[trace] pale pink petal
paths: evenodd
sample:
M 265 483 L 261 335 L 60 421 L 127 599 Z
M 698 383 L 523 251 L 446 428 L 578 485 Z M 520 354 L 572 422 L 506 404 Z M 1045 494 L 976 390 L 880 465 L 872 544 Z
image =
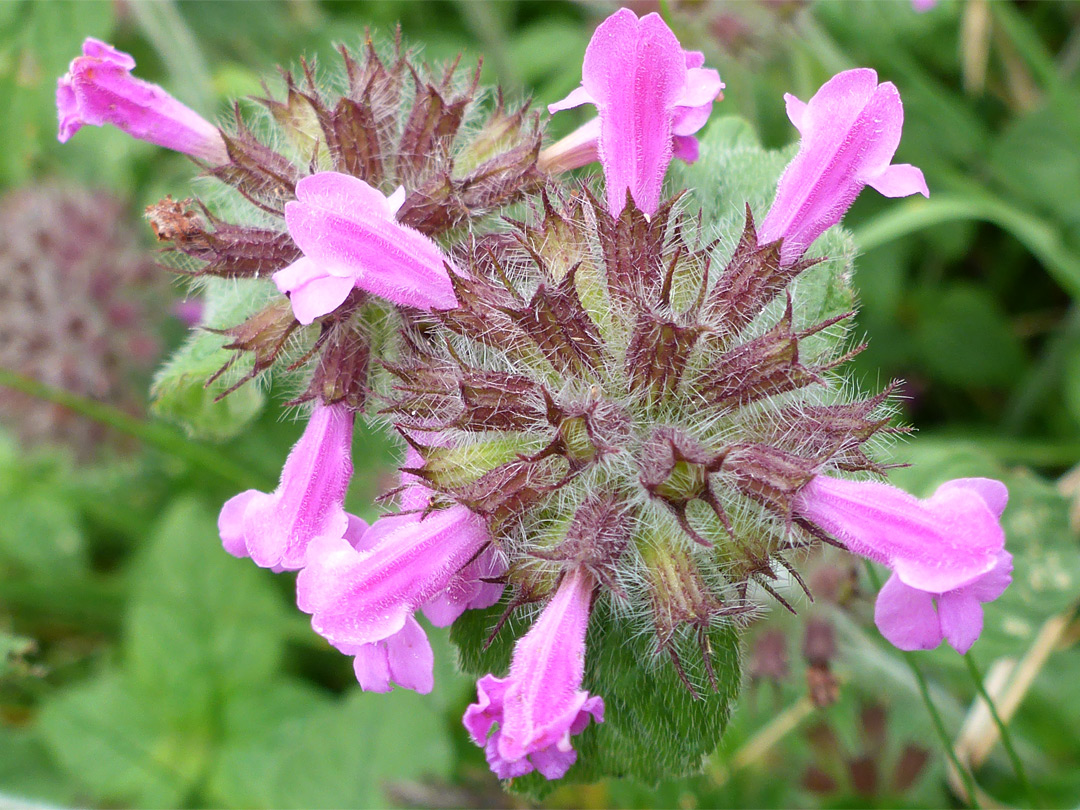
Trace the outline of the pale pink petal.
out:
M 910 164 L 895 164 L 887 167 L 883 173 L 869 180 L 868 184 L 884 196 L 892 198 L 905 197 L 918 193 L 928 198 L 929 192 L 922 170 Z
M 294 289 L 290 294 L 290 301 L 296 320 L 303 325 L 311 324 L 316 319 L 334 311 L 343 303 L 356 286 L 353 279 L 328 275 L 321 278 L 314 279 Z
M 1010 553 L 1004 551 L 999 554 L 997 562 L 992 570 L 972 583 L 961 588 L 959 592 L 970 594 L 983 603 L 993 601 L 1000 597 L 1012 582 L 1013 559 Z
M 598 148 L 600 129 L 600 119 L 595 117 L 555 143 L 541 151 L 538 157 L 538 165 L 543 171 L 554 173 L 569 171 L 599 160 Z
M 682 93 L 677 102 L 677 106 L 694 108 L 711 105 L 725 87 L 718 72 L 714 69 L 695 68 L 687 71 L 685 84 Z
M 433 688 L 433 651 L 426 634 L 415 618 L 408 617 L 401 632 L 381 643 L 386 645 L 391 679 L 400 687 L 414 691 L 420 694 L 429 694 Z
M 784 96 L 787 116 L 794 127 L 801 133 L 804 125 L 807 107 L 806 103 L 802 101 L 792 94 L 785 93 Z
M 243 519 L 245 511 L 252 500 L 260 496 L 267 497 L 262 493 L 252 489 L 243 492 L 229 499 L 223 506 L 219 514 L 218 523 L 218 528 L 225 550 L 234 557 L 249 557 L 244 537 L 244 524 Z
M 84 125 L 80 117 L 75 93 L 69 77 L 65 76 L 58 79 L 56 95 L 56 100 L 59 122 L 58 141 L 65 144 L 72 135 Z
M 995 517 L 1001 517 L 1008 502 L 1008 490 L 1003 482 L 993 479 L 977 477 L 973 478 L 954 479 L 947 481 L 939 486 L 935 493 L 936 494 L 956 489 L 965 489 L 974 491 L 979 495 Z
M 489 674 L 479 679 L 477 683 L 477 702 L 468 707 L 463 718 L 463 724 L 476 744 L 483 745 L 493 726 L 500 721 L 504 708 L 505 695 L 509 684 L 509 678 L 498 678 Z
M 942 641 L 942 629 L 933 601 L 933 594 L 907 586 L 894 573 L 879 593 L 875 606 L 875 623 L 883 636 L 899 649 L 910 651 L 935 649 Z
M 370 209 L 376 215 L 386 217 L 389 211 L 388 200 L 381 192 L 360 178 L 337 172 L 320 172 L 302 178 L 296 185 L 296 195 L 298 200 L 312 206 L 345 216 L 349 216 L 359 207 Z
M 102 60 L 113 64 L 125 70 L 133 70 L 136 65 L 134 58 L 103 41 L 89 36 L 84 40 L 82 52 L 84 56 Z
M 685 50 L 684 53 L 685 65 L 688 70 L 702 67 L 704 63 L 705 59 L 704 53 L 700 51 L 693 51 Z
M 386 210 L 390 217 L 395 217 L 406 199 L 406 192 L 404 186 L 398 186 L 392 194 L 386 198 Z
M 344 534 L 344 539 L 355 549 L 362 551 L 368 550 L 375 543 L 368 543 L 367 539 L 369 527 L 367 522 L 355 515 L 348 513 L 347 516 L 348 522 L 346 530 Z
M 576 761 L 577 753 L 572 748 L 565 751 L 560 750 L 555 745 L 532 752 L 527 758 L 543 776 L 549 780 L 561 779 Z
M 680 136 L 689 136 L 695 134 L 706 124 L 711 112 L 712 105 L 708 104 L 700 107 L 677 107 L 674 114 L 673 125 L 673 132 L 677 150 Z
M 355 649 L 353 663 L 355 676 L 362 690 L 379 693 L 386 693 L 392 691 L 389 657 L 386 641 L 361 645 Z
M 589 91 L 583 87 L 579 86 L 572 91 L 563 99 L 548 105 L 548 110 L 549 114 L 553 114 L 559 111 L 574 108 L 586 104 L 596 104 Z
M 499 583 L 492 583 L 483 581 L 502 576 L 506 571 L 506 564 L 493 546 L 489 546 L 473 561 L 459 571 L 450 582 L 446 589 L 423 607 L 424 614 L 435 627 L 448 627 L 467 609 L 482 609 L 498 602 L 505 586 Z
M 938 599 L 938 607 L 941 627 L 945 638 L 958 653 L 965 654 L 980 635 L 983 624 L 983 609 L 981 603 L 973 594 L 967 593 L 965 588 L 941 595 Z

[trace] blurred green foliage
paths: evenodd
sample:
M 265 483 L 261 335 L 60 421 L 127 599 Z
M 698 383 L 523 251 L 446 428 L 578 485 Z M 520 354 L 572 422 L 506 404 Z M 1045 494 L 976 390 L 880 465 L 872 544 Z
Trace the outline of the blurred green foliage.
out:
M 865 192 L 845 221 L 862 255 L 853 281 L 870 347 L 855 361 L 865 388 L 903 377 L 902 418 L 920 432 L 894 449 L 895 482 L 922 496 L 948 477 L 985 474 L 1007 481 L 1012 497 L 1004 521 L 1017 566 L 1013 587 L 986 611 L 986 630 L 972 653 L 993 686 L 1011 662 L 1032 676 L 1025 690 L 1007 675 L 998 693 L 1023 692 L 1008 725 L 1042 806 L 1075 806 L 1080 796 L 1080 634 L 1074 615 L 1080 591 L 1076 466 L 1080 452 L 1080 6 L 1066 3 L 946 0 L 921 15 L 907 2 L 672 2 L 662 9 L 686 46 L 703 50 L 728 84 L 707 137 L 751 124 L 744 137 L 781 148 L 796 137 L 783 115 L 783 92 L 806 99 L 833 72 L 864 64 L 900 87 L 907 121 L 897 160 L 924 168 L 932 198 L 894 201 Z M 322 807 L 501 805 L 525 800 L 505 796 L 459 724 L 473 685 L 454 671 L 446 634 L 435 630 L 437 688 L 433 696 L 360 694 L 347 659 L 318 639 L 292 604 L 292 581 L 225 556 L 215 534 L 219 503 L 244 486 L 270 487 L 298 429 L 276 406 L 287 393 L 247 387 L 223 402 L 165 368 L 157 377 L 155 410 L 140 414 L 134 450 L 105 446 L 96 462 L 76 464 L 64 448 L 25 449 L 0 436 L 0 807 L 19 797 L 71 806 Z M 615 6 L 540 2 L 300 2 L 204 3 L 10 0 L 0 4 L 0 190 L 57 178 L 112 190 L 130 200 L 132 229 L 140 230 L 140 209 L 164 196 L 191 196 L 191 163 L 109 129 L 86 128 L 62 148 L 55 140 L 54 84 L 87 35 L 107 39 L 136 56 L 138 72 L 209 116 L 226 114 L 231 97 L 261 92 L 260 76 L 400 22 L 405 40 L 435 60 L 484 55 L 483 79 L 546 104 L 574 88 L 592 27 Z M 754 624 L 745 640 L 748 674 L 725 735 L 702 776 L 653 784 L 638 780 L 557 786 L 543 801 L 552 807 L 943 806 L 961 803 L 905 662 L 873 629 L 870 585 L 828 554 L 807 561 L 810 571 L 841 570 L 841 584 L 793 617 L 776 610 Z M 985 723 L 965 738 L 960 727 L 977 693 L 960 658 L 946 648 L 917 656 L 947 726 L 963 748 L 989 734 Z M 358 431 L 350 509 L 369 517 L 398 449 L 375 428 Z M 998 745 L 974 769 L 979 784 L 995 801 L 1024 806 L 1028 798 Z M 826 674 L 837 700 L 819 709 L 808 701 L 825 676 L 805 653 L 811 621 L 831 626 L 837 644 Z M 689 181 L 710 218 L 741 217 L 741 211 L 719 211 L 706 179 L 737 184 L 736 167 L 675 169 L 671 185 Z M 188 344 L 196 360 L 218 354 L 221 339 L 205 333 Z M 769 633 L 784 652 L 782 666 L 762 667 Z M 558 115 L 549 129 L 557 137 L 584 118 Z

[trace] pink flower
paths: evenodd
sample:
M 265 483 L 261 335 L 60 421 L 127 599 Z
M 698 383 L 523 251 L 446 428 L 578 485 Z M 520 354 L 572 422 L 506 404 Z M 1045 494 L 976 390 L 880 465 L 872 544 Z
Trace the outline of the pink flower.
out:
M 161 87 L 133 77 L 130 72 L 135 66 L 134 58 L 95 38 L 87 38 L 83 45 L 83 55 L 75 58 L 70 64 L 68 73 L 58 80 L 56 97 L 59 121 L 59 142 L 64 143 L 85 124 L 99 126 L 113 124 L 133 137 L 190 155 L 216 165 L 229 162 L 223 139 L 215 126 L 165 92 Z
M 465 726 L 476 743 L 485 748 L 488 762 L 496 776 L 505 779 L 523 775 L 537 769 L 548 779 L 560 779 L 577 759 L 570 737 L 583 731 L 591 718 L 603 723 L 603 700 L 581 689 L 584 667 L 586 632 L 595 580 L 584 568 L 577 568 L 565 576 L 556 593 L 527 634 L 517 641 L 508 678 L 485 676 L 477 683 L 478 701 L 468 708 L 463 718 Z M 491 729 L 497 723 L 498 727 L 492 735 Z
M 250 556 L 256 564 L 278 570 L 294 570 L 304 567 L 309 543 L 315 538 L 324 535 L 342 539 L 348 526 L 348 518 L 344 508 L 344 499 L 352 473 L 351 448 L 354 420 L 352 411 L 347 406 L 317 404 L 313 409 L 306 429 L 286 460 L 278 488 L 272 494 L 248 489 L 224 503 L 218 521 L 219 531 L 226 550 L 237 557 Z
M 324 534 L 310 545 L 307 564 L 297 578 L 297 598 L 299 609 L 312 614 L 312 628 L 340 648 L 384 641 L 401 632 L 414 612 L 441 594 L 456 576 L 490 541 L 483 521 L 463 506 L 453 506 L 447 509 L 424 514 L 392 515 L 380 518 L 363 537 L 367 551 L 359 551 L 340 535 Z
M 446 267 L 457 270 L 435 242 L 411 227 L 397 223 L 395 216 L 405 198 L 402 187 L 388 198 L 359 178 L 335 172 L 321 172 L 301 179 L 295 188 L 298 200 L 286 203 L 285 216 L 290 234 L 305 256 L 272 276 L 280 291 L 289 294 L 295 316 L 303 325 L 338 308 L 355 286 L 401 305 L 424 309 L 456 307 L 457 303 Z
M 1004 545 L 1004 535 L 998 519 L 1008 494 L 1001 482 L 983 478 L 959 479 L 945 483 L 929 498 L 921 500 L 895 487 L 874 481 L 852 481 L 817 475 L 801 490 L 795 501 L 794 512 L 833 535 L 851 551 L 890 567 L 905 585 L 932 593 L 943 593 L 968 584 L 995 568 Z
M 345 654 L 354 656 L 354 672 L 363 691 L 386 692 L 391 690 L 391 682 L 422 694 L 428 694 L 433 689 L 433 652 L 424 630 L 413 617 L 409 615 L 400 631 L 380 641 L 362 644 L 336 643 L 336 647 Z M 341 542 L 316 544 L 309 554 L 309 561 L 313 560 L 315 554 L 338 555 L 345 558 L 337 561 L 324 557 L 317 563 L 323 566 L 346 565 L 356 554 L 370 551 L 379 539 L 379 533 L 370 531 L 366 523 L 353 515 L 349 515 L 349 524 L 344 539 L 353 551 L 352 555 Z
M 1000 519 L 1009 495 L 1002 482 L 983 478 L 956 479 L 942 484 L 929 499 L 920 500 L 890 485 L 874 482 L 855 482 L 817 476 L 800 492 L 795 503 L 796 513 L 832 534 L 854 552 L 891 567 L 894 573 L 879 594 L 874 616 L 881 633 L 901 650 L 932 649 L 945 638 L 962 654 L 975 642 L 982 628 L 982 604 L 998 598 L 1011 581 L 1012 557 L 1005 549 Z
M 898 648 L 905 650 L 935 649 L 944 638 L 960 654 L 966 653 L 979 636 L 983 625 L 983 603 L 992 601 L 1001 596 L 1011 582 L 1012 555 L 1002 550 L 998 556 L 995 567 L 969 584 L 943 593 L 933 593 L 913 588 L 903 583 L 894 573 L 879 593 L 875 606 L 875 622 L 883 636 Z
M 785 265 L 796 262 L 819 235 L 839 222 L 866 184 L 888 197 L 902 197 L 917 193 L 930 196 L 921 170 L 909 164 L 890 165 L 902 135 L 903 109 L 897 89 L 892 83 L 877 84 L 877 73 L 870 69 L 853 69 L 836 75 L 820 88 L 807 104 L 786 93 L 787 115 L 802 136 L 799 152 L 782 175 L 773 205 L 758 229 L 761 244 L 783 239 L 781 258 Z
M 692 135 L 703 126 L 724 86 L 715 70 L 701 68 L 705 57 L 699 52 L 683 51 L 677 39 L 658 14 L 652 12 L 639 20 L 629 9 L 620 9 L 597 27 L 585 54 L 582 85 L 561 101 L 548 106 L 551 113 L 588 103 L 597 106 L 599 123 L 591 122 L 546 151 L 545 166 L 564 170 L 599 158 L 605 172 L 609 210 L 616 217 L 624 208 L 628 188 L 636 205 L 648 215 L 657 211 L 663 178 L 673 155 L 688 161 L 697 159 L 697 140 Z

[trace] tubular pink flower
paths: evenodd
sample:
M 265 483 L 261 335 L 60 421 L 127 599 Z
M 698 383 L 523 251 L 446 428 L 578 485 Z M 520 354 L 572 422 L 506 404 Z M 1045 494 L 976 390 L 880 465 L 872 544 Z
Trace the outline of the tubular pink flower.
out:
M 794 512 L 833 535 L 852 552 L 889 566 L 902 584 L 931 594 L 943 594 L 974 582 L 997 566 L 1005 539 L 998 519 L 1008 494 L 1001 482 L 982 478 L 959 479 L 945 483 L 929 498 L 921 500 L 889 484 L 867 481 L 851 481 L 818 475 L 801 490 L 794 503 Z
M 402 187 L 388 198 L 359 178 L 335 172 L 321 172 L 301 179 L 296 186 L 297 201 L 286 203 L 285 216 L 290 235 L 305 256 L 272 276 L 280 291 L 289 294 L 296 319 L 305 325 L 339 307 L 355 286 L 401 305 L 424 309 L 456 307 L 457 303 L 446 267 L 457 270 L 436 243 L 425 235 L 396 221 L 396 214 L 405 199 Z
M 640 19 L 629 9 L 620 9 L 598 26 L 587 49 L 582 70 L 582 85 L 561 101 L 548 106 L 551 113 L 589 103 L 598 109 L 599 126 L 590 123 L 547 150 L 541 161 L 547 168 L 568 169 L 599 157 L 606 175 L 608 207 L 614 217 L 623 210 L 628 189 L 637 207 L 651 215 L 658 207 L 663 178 L 673 155 L 689 161 L 697 159 L 697 142 L 693 135 L 703 126 L 724 86 L 717 71 L 701 67 L 705 58 L 698 52 L 683 51 L 675 35 L 655 12 Z M 588 147 L 595 132 L 595 153 Z
M 84 125 L 113 124 L 133 137 L 190 155 L 217 166 L 229 161 L 223 139 L 215 126 L 171 96 L 160 87 L 131 76 L 135 63 L 132 57 L 97 39 L 87 38 L 83 45 L 83 54 L 72 61 L 66 74 L 58 80 L 56 97 L 59 122 L 58 140 L 63 144 Z
M 762 244 L 782 239 L 781 260 L 786 265 L 796 262 L 816 238 L 839 222 L 866 184 L 888 197 L 902 197 L 917 193 L 930 196 L 921 170 L 909 164 L 890 165 L 902 135 L 903 109 L 897 88 L 891 83 L 878 84 L 875 70 L 857 69 L 837 74 L 819 89 L 807 104 L 786 93 L 787 115 L 802 137 L 799 151 L 780 178 L 774 203 L 757 231 Z
M 516 777 L 538 769 L 547 779 L 560 779 L 577 759 L 570 737 L 583 731 L 591 718 L 603 723 L 604 700 L 580 689 L 584 672 L 585 640 L 595 580 L 584 568 L 578 568 L 565 576 L 556 593 L 527 634 L 517 641 L 508 678 L 485 676 L 477 682 L 478 701 L 467 708 L 463 721 L 474 741 L 485 749 L 488 762 L 495 774 L 502 779 Z
M 363 691 L 388 692 L 392 689 L 391 682 L 425 695 L 433 689 L 433 652 L 424 630 L 411 615 L 406 620 L 401 630 L 385 639 L 373 643 L 361 644 L 338 643 L 334 645 L 342 652 L 354 657 L 354 673 Z M 316 542 L 309 550 L 309 564 L 318 555 L 339 555 L 345 564 L 357 554 L 369 552 L 378 540 L 378 533 L 372 532 L 364 521 L 350 514 L 349 525 L 342 542 L 331 537 L 332 542 Z M 320 559 L 319 565 L 335 565 L 333 560 Z M 352 553 L 344 547 L 351 546 Z
M 278 570 L 294 570 L 304 567 L 309 543 L 318 536 L 343 537 L 348 526 L 348 517 L 344 509 L 344 499 L 352 473 L 351 448 L 354 420 L 352 411 L 347 406 L 317 404 L 313 409 L 306 429 L 286 460 L 278 488 L 272 494 L 248 489 L 225 503 L 219 516 L 218 527 L 225 549 L 236 557 L 250 556 L 257 565 Z
M 461 569 L 471 562 L 490 540 L 482 520 L 463 506 L 455 506 L 429 514 L 393 515 L 380 518 L 363 538 L 370 550 L 360 552 L 339 535 L 324 535 L 312 544 L 307 565 L 297 578 L 297 598 L 299 609 L 311 614 L 313 629 L 341 649 L 384 641 L 401 632 L 414 612 L 441 594 Z

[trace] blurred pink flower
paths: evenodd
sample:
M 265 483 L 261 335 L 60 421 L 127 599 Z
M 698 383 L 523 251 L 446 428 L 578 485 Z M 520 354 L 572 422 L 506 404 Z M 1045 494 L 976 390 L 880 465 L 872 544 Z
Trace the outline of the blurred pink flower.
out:
M 447 267 L 455 268 L 436 242 L 413 228 L 397 223 L 395 216 L 406 195 L 401 187 L 388 198 L 359 178 L 335 172 L 321 172 L 301 179 L 296 186 L 297 201 L 286 203 L 285 214 L 288 231 L 305 256 L 272 276 L 280 291 L 289 294 L 296 318 L 305 325 L 339 307 L 355 286 L 401 305 L 424 309 L 456 307 L 456 300 Z
M 658 207 L 664 175 L 673 156 L 690 162 L 698 158 L 698 145 L 694 134 L 704 125 L 724 86 L 716 70 L 702 68 L 704 54 L 683 50 L 674 34 L 658 14 L 652 12 L 639 20 L 631 10 L 622 8 L 598 26 L 586 51 L 581 86 L 548 108 L 551 113 L 589 103 L 596 106 L 599 117 L 544 152 L 540 161 L 550 169 L 567 170 L 599 158 L 606 176 L 608 208 L 615 217 L 623 210 L 628 189 L 637 207 L 651 215 Z
M 197 113 L 178 101 L 158 86 L 136 78 L 130 74 L 136 63 L 132 57 L 97 39 L 87 38 L 83 45 L 83 54 L 72 61 L 66 74 L 58 80 L 56 97 L 59 122 L 58 138 L 62 144 L 84 125 L 113 124 L 133 137 L 190 155 L 216 165 L 229 162 L 225 144 L 216 127 Z
M 917 193 L 930 196 L 921 170 L 909 164 L 890 164 L 901 137 L 904 110 L 897 90 L 892 83 L 877 84 L 877 73 L 870 69 L 854 69 L 836 75 L 820 88 L 807 104 L 786 93 L 787 115 L 802 136 L 799 151 L 780 178 L 775 200 L 759 228 L 758 237 L 761 245 L 783 238 L 781 257 L 783 265 L 794 264 L 821 233 L 839 222 L 866 184 L 888 197 L 902 197 Z

